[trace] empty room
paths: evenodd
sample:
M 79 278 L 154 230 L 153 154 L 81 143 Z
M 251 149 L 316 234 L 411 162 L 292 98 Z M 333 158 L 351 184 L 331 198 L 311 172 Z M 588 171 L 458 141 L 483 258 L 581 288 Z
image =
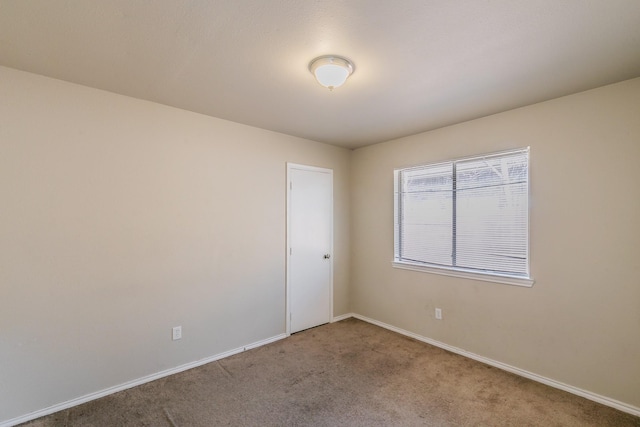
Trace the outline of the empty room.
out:
M 364 426 L 418 425 L 439 426 L 640 426 L 640 2 L 636 0 L 410 0 L 390 1 L 199 0 L 0 0 L 0 426 Z

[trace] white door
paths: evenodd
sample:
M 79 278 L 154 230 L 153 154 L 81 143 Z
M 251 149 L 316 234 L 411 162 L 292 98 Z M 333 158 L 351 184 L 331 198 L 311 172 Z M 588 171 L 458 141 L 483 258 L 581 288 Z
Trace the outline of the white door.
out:
M 333 170 L 293 164 L 288 164 L 288 227 L 287 269 L 288 323 L 288 332 L 292 333 L 330 322 L 332 315 L 332 264 L 333 206 Z

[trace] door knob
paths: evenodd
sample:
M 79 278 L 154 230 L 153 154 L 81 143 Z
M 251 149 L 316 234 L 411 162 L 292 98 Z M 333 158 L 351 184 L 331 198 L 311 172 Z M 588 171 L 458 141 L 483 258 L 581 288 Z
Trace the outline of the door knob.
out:
M 325 254 L 324 257 L 324 259 L 329 259 L 331 255 L 329 254 Z

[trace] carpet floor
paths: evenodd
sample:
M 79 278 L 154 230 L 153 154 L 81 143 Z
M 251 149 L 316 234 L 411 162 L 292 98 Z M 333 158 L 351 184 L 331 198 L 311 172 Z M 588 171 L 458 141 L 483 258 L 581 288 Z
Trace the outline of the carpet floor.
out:
M 23 424 L 29 427 L 71 426 L 365 426 L 640 426 L 640 418 L 506 372 L 355 319 L 348 319 L 294 334 L 289 338 L 136 387 Z

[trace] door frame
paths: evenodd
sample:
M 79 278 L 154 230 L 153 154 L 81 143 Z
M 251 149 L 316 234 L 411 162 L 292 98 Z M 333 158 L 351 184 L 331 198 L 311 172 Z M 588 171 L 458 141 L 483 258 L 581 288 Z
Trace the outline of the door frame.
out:
M 285 310 L 286 332 L 287 337 L 291 334 L 291 270 L 291 255 L 292 251 L 291 244 L 291 212 L 292 174 L 292 170 L 299 170 L 313 172 L 327 173 L 331 177 L 330 200 L 330 213 L 329 224 L 331 231 L 329 252 L 331 256 L 329 259 L 330 267 L 330 278 L 329 282 L 330 290 L 330 309 L 328 315 L 328 322 L 333 321 L 333 287 L 334 233 L 334 204 L 333 181 L 333 170 L 325 168 L 318 167 L 287 162 L 286 185 L 286 266 L 285 291 L 286 295 Z

